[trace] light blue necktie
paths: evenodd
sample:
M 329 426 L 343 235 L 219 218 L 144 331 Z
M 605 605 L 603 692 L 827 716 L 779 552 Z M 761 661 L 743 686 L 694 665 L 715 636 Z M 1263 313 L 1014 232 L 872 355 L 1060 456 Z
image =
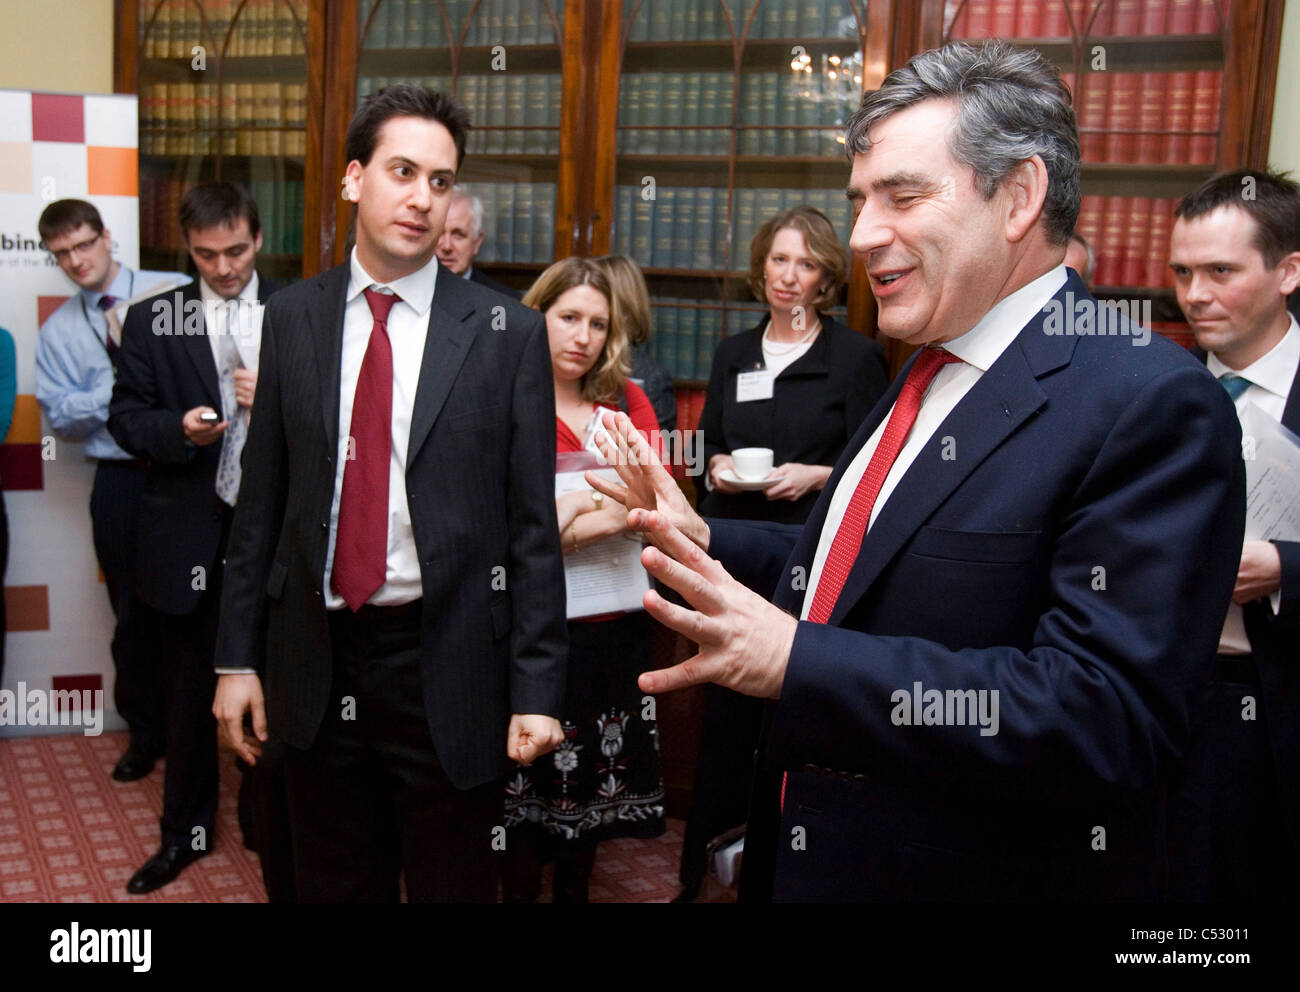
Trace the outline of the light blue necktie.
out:
M 1225 373 L 1219 380 L 1234 402 L 1249 388 L 1251 384 L 1250 380 L 1231 373 Z

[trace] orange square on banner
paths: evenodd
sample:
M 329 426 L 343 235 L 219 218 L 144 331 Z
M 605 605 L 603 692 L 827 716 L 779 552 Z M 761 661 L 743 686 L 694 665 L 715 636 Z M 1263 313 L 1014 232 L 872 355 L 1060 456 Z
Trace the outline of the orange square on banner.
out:
M 137 148 L 87 146 L 88 195 L 129 196 L 138 196 L 138 169 Z
M 3 591 L 5 597 L 7 628 L 9 632 L 24 631 L 43 631 L 50 630 L 48 585 L 33 585 L 31 586 L 6 586 Z
M 4 443 L 15 444 L 41 444 L 41 411 L 35 395 L 16 395 L 11 426 Z

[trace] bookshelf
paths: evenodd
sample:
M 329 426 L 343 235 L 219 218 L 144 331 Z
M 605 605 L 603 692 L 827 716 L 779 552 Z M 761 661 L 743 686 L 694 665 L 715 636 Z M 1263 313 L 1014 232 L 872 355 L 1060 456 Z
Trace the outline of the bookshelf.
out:
M 187 270 L 190 262 L 175 218 L 182 192 L 196 181 L 224 178 L 245 184 L 258 202 L 264 242 L 258 266 L 273 278 L 293 279 L 304 271 L 304 216 L 308 216 L 309 176 L 309 20 L 316 5 L 304 0 L 144 0 L 119 11 L 119 31 L 127 15 L 134 25 L 135 89 L 139 97 L 141 263 L 150 268 Z

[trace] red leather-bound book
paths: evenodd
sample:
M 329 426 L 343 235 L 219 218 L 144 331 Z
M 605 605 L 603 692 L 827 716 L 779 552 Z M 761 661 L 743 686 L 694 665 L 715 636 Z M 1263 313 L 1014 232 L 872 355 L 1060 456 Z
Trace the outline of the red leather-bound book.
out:
M 1122 277 L 1122 250 L 1127 218 L 1127 198 L 1120 196 L 1110 196 L 1105 199 L 1100 224 L 1100 233 L 1094 248 L 1097 260 L 1093 283 L 1099 286 L 1118 286 Z
M 1111 163 L 1130 163 L 1136 160 L 1138 140 L 1135 132 L 1137 128 L 1140 73 L 1108 73 L 1111 79 L 1106 116 L 1107 137 L 1104 161 Z
M 1046 0 L 1017 0 L 1016 6 L 1015 37 L 1025 39 L 1044 37 L 1043 24 L 1045 13 Z
M 1147 164 L 1160 163 L 1163 137 L 1157 132 L 1163 130 L 1168 74 L 1149 71 L 1140 75 L 1141 90 L 1140 94 L 1137 126 L 1141 133 L 1137 140 L 1137 162 Z
M 1169 35 L 1183 35 L 1195 33 L 1197 21 L 1197 10 L 1200 0 L 1170 0 L 1166 30 Z
M 1016 0 L 992 0 L 992 18 L 991 33 L 993 37 L 1002 38 L 1010 38 L 1015 37 L 1016 27 Z
M 1179 132 L 1169 136 L 1165 149 L 1164 161 L 1169 164 L 1186 164 L 1189 160 L 1192 122 L 1195 78 L 1195 72 L 1175 72 L 1169 74 L 1169 92 L 1167 118 L 1169 130 Z
M 1165 32 L 1168 9 L 1168 0 L 1143 0 L 1143 7 L 1140 28 L 1140 33 L 1144 36 L 1157 36 Z
M 1198 0 L 1194 31 L 1198 34 L 1218 34 L 1222 28 L 1215 0 Z
M 1067 15 L 1067 0 L 1042 0 L 1043 10 L 1041 31 L 1044 38 L 1066 38 L 1070 37 L 1069 23 Z
M 1168 265 L 1171 233 L 1173 221 L 1173 210 L 1177 202 L 1177 199 L 1157 199 L 1152 202 L 1150 247 L 1147 255 L 1145 276 L 1142 285 L 1153 288 L 1162 288 L 1170 281 Z
M 1142 0 L 1111 0 L 1112 17 L 1110 34 L 1117 36 L 1134 36 L 1138 34 L 1141 25 L 1142 15 Z
M 1081 236 L 1087 240 L 1092 247 L 1095 255 L 1098 248 L 1103 201 L 1103 197 L 1095 196 L 1084 196 L 1082 199 L 1080 213 L 1076 223 L 1076 229 Z
M 1213 164 L 1217 156 L 1217 134 L 1219 126 L 1222 75 L 1220 71 L 1203 70 L 1195 73 L 1192 118 L 1192 129 L 1197 132 L 1190 140 L 1190 161 L 1199 164 Z
M 980 39 L 993 36 L 991 32 L 993 20 L 993 0 L 967 0 L 967 8 L 969 12 L 966 37 Z
M 1145 280 L 1147 263 L 1151 249 L 1152 199 L 1144 197 L 1136 197 L 1130 201 L 1127 227 L 1124 239 L 1124 261 L 1121 275 L 1122 285 L 1130 287 L 1142 286 Z
M 1079 126 L 1089 132 L 1081 135 L 1081 155 L 1084 162 L 1100 162 L 1105 160 L 1106 142 L 1104 130 L 1107 125 L 1107 103 L 1112 74 L 1107 72 L 1090 72 L 1082 77 L 1083 96 Z

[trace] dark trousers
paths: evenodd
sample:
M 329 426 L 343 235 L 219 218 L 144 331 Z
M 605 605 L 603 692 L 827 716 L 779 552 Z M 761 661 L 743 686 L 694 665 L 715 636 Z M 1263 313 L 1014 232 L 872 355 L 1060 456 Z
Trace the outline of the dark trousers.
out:
M 196 609 L 182 617 L 158 614 L 165 660 L 167 739 L 163 810 L 161 828 L 163 843 L 211 850 L 218 794 L 217 730 L 212 708 L 217 678 L 212 668 L 221 592 L 221 564 L 210 569 Z M 232 514 L 228 509 L 224 515 L 221 546 L 223 550 Z
M 693 784 L 691 803 L 685 828 L 679 878 L 685 889 L 692 890 L 699 887 L 707 871 L 706 856 L 708 844 L 716 837 L 745 822 L 754 781 L 754 754 L 759 742 L 763 713 L 763 701 L 711 684 L 705 686 L 705 705 L 699 758 Z
M 1191 738 L 1183 768 L 1171 791 L 1168 842 L 1170 897 L 1177 901 L 1294 901 L 1300 881 L 1300 867 L 1286 827 L 1268 732 L 1268 715 L 1264 710 L 1252 659 L 1221 657 L 1216 660 L 1215 679 L 1198 690 L 1191 705 Z M 1254 697 L 1254 719 L 1245 719 L 1243 697 Z
M 238 798 L 238 816 L 246 847 L 257 852 L 269 903 L 283 904 L 297 902 L 284 761 L 285 746 L 273 740 L 263 743 L 262 754 L 256 765 L 250 766 L 237 757 L 236 764 L 242 774 Z
M 471 790 L 455 790 L 440 765 L 427 724 L 420 671 L 420 622 L 418 604 L 408 610 L 378 611 L 368 607 L 356 616 L 346 609 L 330 614 L 335 677 L 324 722 L 310 749 L 288 748 L 286 767 L 298 894 L 302 902 L 389 902 L 398 900 L 401 875 L 409 902 L 495 902 L 497 870 L 493 831 L 503 821 L 503 789 L 499 780 Z
M 99 460 L 92 488 L 90 507 L 94 547 L 116 621 L 111 647 L 115 670 L 114 705 L 129 727 L 131 746 L 152 755 L 163 754 L 165 744 L 165 703 L 164 668 L 156 628 L 157 618 L 139 599 L 134 590 L 134 571 L 139 525 L 139 511 L 146 471 L 141 461 Z

